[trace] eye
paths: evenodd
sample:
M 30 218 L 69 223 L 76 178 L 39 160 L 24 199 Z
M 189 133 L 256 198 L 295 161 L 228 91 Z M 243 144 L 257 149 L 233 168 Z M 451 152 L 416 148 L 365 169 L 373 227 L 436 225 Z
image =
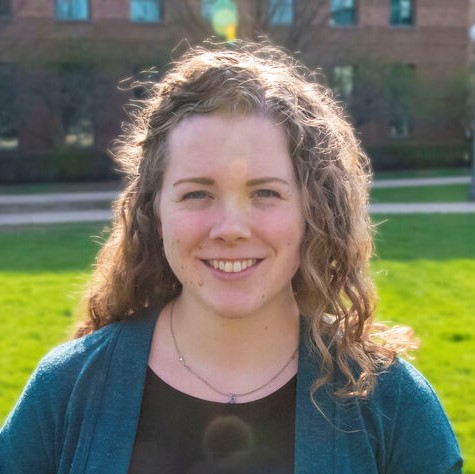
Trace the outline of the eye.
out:
M 204 191 L 193 191 L 185 194 L 182 198 L 182 200 L 195 200 L 211 198 L 211 196 L 208 192 Z
M 254 192 L 254 197 L 261 198 L 279 198 L 280 194 L 276 191 L 269 189 L 260 189 Z

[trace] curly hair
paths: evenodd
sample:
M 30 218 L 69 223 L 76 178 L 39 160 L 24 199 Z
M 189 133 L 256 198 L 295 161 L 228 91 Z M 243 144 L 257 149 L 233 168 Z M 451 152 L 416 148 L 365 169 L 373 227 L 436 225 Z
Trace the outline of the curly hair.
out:
M 301 249 L 301 264 L 292 282 L 300 312 L 309 322 L 308 343 L 322 361 L 322 375 L 314 382 L 313 391 L 328 382 L 337 368 L 347 382 L 336 391 L 339 396 L 366 396 L 373 390 L 378 370 L 391 364 L 397 352 L 409 347 L 403 332 L 376 325 L 373 320 L 376 297 L 369 271 L 369 260 L 372 254 L 372 227 L 367 213 L 368 187 L 370 180 L 369 162 L 342 110 L 327 87 L 319 84 L 317 76 L 276 47 L 239 42 L 229 46 L 195 47 L 184 54 L 158 82 L 146 83 L 148 94 L 130 114 L 131 121 L 124 128 L 124 133 L 117 142 L 113 154 L 126 176 L 127 186 L 115 204 L 115 217 L 111 234 L 99 253 L 87 296 L 88 314 L 75 335 L 84 335 L 112 322 L 137 316 L 147 308 L 160 307 L 180 294 L 181 285 L 167 263 L 158 230 L 159 218 L 154 208 L 155 198 L 160 191 L 167 162 L 167 141 L 171 130 L 184 118 L 196 114 L 224 113 L 238 115 L 256 115 L 270 119 L 284 127 L 296 177 L 302 190 L 304 216 L 306 227 Z

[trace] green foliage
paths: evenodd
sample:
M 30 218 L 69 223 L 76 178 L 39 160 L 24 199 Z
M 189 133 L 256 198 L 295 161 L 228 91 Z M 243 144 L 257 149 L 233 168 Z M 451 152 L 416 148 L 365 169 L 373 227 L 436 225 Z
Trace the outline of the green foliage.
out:
M 117 179 L 117 175 L 113 167 L 111 159 L 104 153 L 96 152 L 88 148 L 62 147 L 48 154 L 14 155 L 5 154 L 0 156 L 0 168 L 2 172 L 0 176 L 0 184 L 7 184 L 34 183 L 61 181 L 98 180 Z
M 367 147 L 366 151 L 371 159 L 372 166 L 374 171 L 389 170 L 405 170 L 458 167 L 465 168 L 469 167 L 470 157 L 470 143 L 425 145 L 414 143 L 400 142 L 389 145 Z
M 380 180 L 403 178 L 422 178 L 445 177 L 471 176 L 471 169 L 467 167 L 460 168 L 435 168 L 415 170 L 391 171 L 379 171 L 375 173 L 374 178 Z
M 353 58 L 356 65 L 354 76 L 354 82 L 351 95 L 348 99 L 348 107 L 355 124 L 360 126 L 368 122 L 382 119 L 390 122 L 407 121 L 428 116 L 430 105 L 433 101 L 433 89 L 429 86 L 428 82 L 421 77 L 414 68 L 409 65 L 368 56 Z
M 472 74 L 468 71 L 460 71 L 447 78 L 441 85 L 440 99 L 436 105 L 435 112 L 436 116 L 450 123 L 458 124 L 462 131 L 465 132 L 472 126 L 475 102 L 474 95 L 475 86 Z
M 371 201 L 375 203 L 411 203 L 424 202 L 428 203 L 433 202 L 463 202 L 467 201 L 469 190 L 469 184 L 451 185 L 437 186 L 415 187 L 381 188 L 376 188 L 371 190 Z
M 475 406 L 471 397 L 475 390 L 475 365 L 473 312 L 475 287 L 475 247 L 472 242 L 475 231 L 475 215 L 415 215 L 411 216 L 378 216 L 373 220 L 378 223 L 376 236 L 377 256 L 373 262 L 373 269 L 380 296 L 378 320 L 411 325 L 423 344 L 414 362 L 437 389 L 457 433 L 466 462 L 465 474 L 475 474 Z M 12 406 L 28 376 L 44 353 L 67 337 L 74 323 L 74 310 L 101 238 L 90 239 L 91 235 L 100 235 L 100 225 L 66 225 L 25 228 L 0 232 L 0 273 L 2 317 L 0 321 L 0 355 L 3 369 L 0 373 L 0 419 L 4 418 Z

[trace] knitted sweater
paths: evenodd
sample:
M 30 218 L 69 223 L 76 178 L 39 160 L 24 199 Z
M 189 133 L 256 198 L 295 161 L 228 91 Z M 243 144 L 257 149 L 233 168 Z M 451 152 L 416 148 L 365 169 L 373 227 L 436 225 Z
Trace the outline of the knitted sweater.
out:
M 156 312 L 134 320 L 111 324 L 85 337 L 63 344 L 52 351 L 41 361 L 0 433 L 0 474 L 101 473 L 121 474 L 127 472 L 136 432 Z M 331 386 L 319 390 L 315 396 L 318 410 L 310 398 L 309 391 L 319 366 L 301 342 L 299 352 L 295 438 L 295 474 L 321 473 L 332 474 L 423 474 L 461 473 L 462 462 L 456 438 L 436 395 L 426 380 L 408 363 L 398 359 L 388 370 L 379 375 L 375 391 L 368 399 L 339 400 L 332 396 Z

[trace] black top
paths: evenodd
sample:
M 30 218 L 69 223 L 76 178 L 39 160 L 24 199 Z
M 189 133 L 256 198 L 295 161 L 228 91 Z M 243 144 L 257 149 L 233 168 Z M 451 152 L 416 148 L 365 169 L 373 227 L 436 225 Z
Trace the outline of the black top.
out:
M 203 400 L 183 393 L 173 388 L 160 379 L 152 370 L 148 367 L 138 427 L 128 474 L 264 474 L 293 474 L 295 423 L 296 375 L 280 389 L 267 397 L 248 403 L 227 404 Z

